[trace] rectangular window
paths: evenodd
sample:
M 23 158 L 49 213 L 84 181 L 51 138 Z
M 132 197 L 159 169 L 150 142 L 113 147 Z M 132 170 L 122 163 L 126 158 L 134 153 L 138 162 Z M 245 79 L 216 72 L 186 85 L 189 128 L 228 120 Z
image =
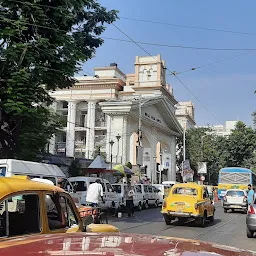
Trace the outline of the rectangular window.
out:
M 226 196 L 237 197 L 244 197 L 245 196 L 244 191 L 227 191 Z
M 47 213 L 49 228 L 51 230 L 61 229 L 65 228 L 69 228 L 75 225 L 78 225 L 78 220 L 76 215 L 73 209 L 72 205 L 70 201 L 66 196 L 61 195 L 57 194 L 46 194 L 45 198 Z
M 6 176 L 6 172 L 7 168 L 4 166 L 0 166 L 0 178 L 1 176 L 5 177 Z
M 142 193 L 141 186 L 139 185 L 135 185 L 136 192 L 138 193 Z
M 62 107 L 64 108 L 68 108 L 68 102 L 67 101 L 63 101 Z
M 113 186 L 114 188 L 116 193 L 121 194 L 121 185 L 115 185 Z
M 0 237 L 7 236 L 16 236 L 20 235 L 36 233 L 41 233 L 40 210 L 39 198 L 37 194 L 20 194 L 10 197 L 4 201 L 0 202 Z
M 144 187 L 144 192 L 147 193 L 149 192 L 148 187 L 146 184 Z
M 87 191 L 87 187 L 86 182 L 82 181 L 74 181 L 76 182 L 71 182 L 72 186 L 77 190 L 75 191 Z
M 148 191 L 149 193 L 153 193 L 153 190 L 151 186 L 148 186 Z
M 108 183 L 106 183 L 107 188 L 108 192 L 113 192 L 114 191 L 112 186 Z
M 172 194 L 182 194 L 196 196 L 197 194 L 197 189 L 193 188 L 185 187 L 177 187 L 177 188 L 173 190 Z

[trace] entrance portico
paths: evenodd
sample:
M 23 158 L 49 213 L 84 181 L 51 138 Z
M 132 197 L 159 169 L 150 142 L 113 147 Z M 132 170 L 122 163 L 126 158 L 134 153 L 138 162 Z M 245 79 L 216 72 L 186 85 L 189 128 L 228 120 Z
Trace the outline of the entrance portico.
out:
M 139 109 L 141 106 L 141 129 L 142 139 L 143 157 L 142 166 L 146 168 L 146 174 L 153 182 L 157 182 L 156 164 L 159 157 L 159 150 L 157 153 L 157 143 L 162 141 L 164 145 L 162 159 L 162 164 L 167 170 L 167 175 L 163 176 L 163 179 L 172 180 L 176 180 L 176 137 L 182 135 L 182 129 L 173 112 L 168 106 L 168 101 L 163 97 L 156 97 L 146 101 L 142 100 L 142 105 L 136 100 L 114 101 L 101 102 L 100 105 L 103 112 L 110 117 L 108 127 L 110 127 L 108 137 L 108 141 L 112 140 L 115 142 L 112 147 L 113 162 L 120 162 L 124 164 L 129 161 L 134 165 L 138 165 L 138 152 L 137 148 L 138 144 L 139 114 Z M 107 156 L 111 155 L 111 148 L 109 144 L 107 147 Z M 116 140 L 116 134 L 121 134 L 121 139 L 118 144 Z

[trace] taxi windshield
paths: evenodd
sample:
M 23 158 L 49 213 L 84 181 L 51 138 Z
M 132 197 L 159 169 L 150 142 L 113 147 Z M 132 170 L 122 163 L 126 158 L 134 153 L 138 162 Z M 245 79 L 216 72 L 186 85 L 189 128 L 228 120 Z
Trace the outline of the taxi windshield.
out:
M 193 188 L 185 187 L 178 187 L 174 189 L 172 193 L 173 194 L 188 195 L 196 196 L 197 194 L 197 189 Z

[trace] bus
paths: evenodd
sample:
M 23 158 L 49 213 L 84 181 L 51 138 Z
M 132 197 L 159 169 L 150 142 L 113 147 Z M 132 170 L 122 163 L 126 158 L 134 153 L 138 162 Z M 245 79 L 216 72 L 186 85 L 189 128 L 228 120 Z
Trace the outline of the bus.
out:
M 229 189 L 240 189 L 247 190 L 248 188 L 248 184 L 256 185 L 256 177 L 254 173 L 249 169 L 238 167 L 225 167 L 227 168 L 223 168 L 219 171 L 218 184 L 218 197 L 221 201 L 225 195 L 226 191 Z

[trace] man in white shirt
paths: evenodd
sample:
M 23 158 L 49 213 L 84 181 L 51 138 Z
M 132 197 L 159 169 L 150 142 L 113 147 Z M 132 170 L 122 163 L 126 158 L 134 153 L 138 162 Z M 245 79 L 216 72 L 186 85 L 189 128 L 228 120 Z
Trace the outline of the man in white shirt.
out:
M 95 183 L 90 184 L 87 191 L 86 202 L 91 206 L 93 207 L 98 206 L 99 200 L 100 196 L 104 204 L 105 202 L 103 198 L 103 189 L 101 184 L 101 180 L 99 179 L 98 178 L 95 182 Z

